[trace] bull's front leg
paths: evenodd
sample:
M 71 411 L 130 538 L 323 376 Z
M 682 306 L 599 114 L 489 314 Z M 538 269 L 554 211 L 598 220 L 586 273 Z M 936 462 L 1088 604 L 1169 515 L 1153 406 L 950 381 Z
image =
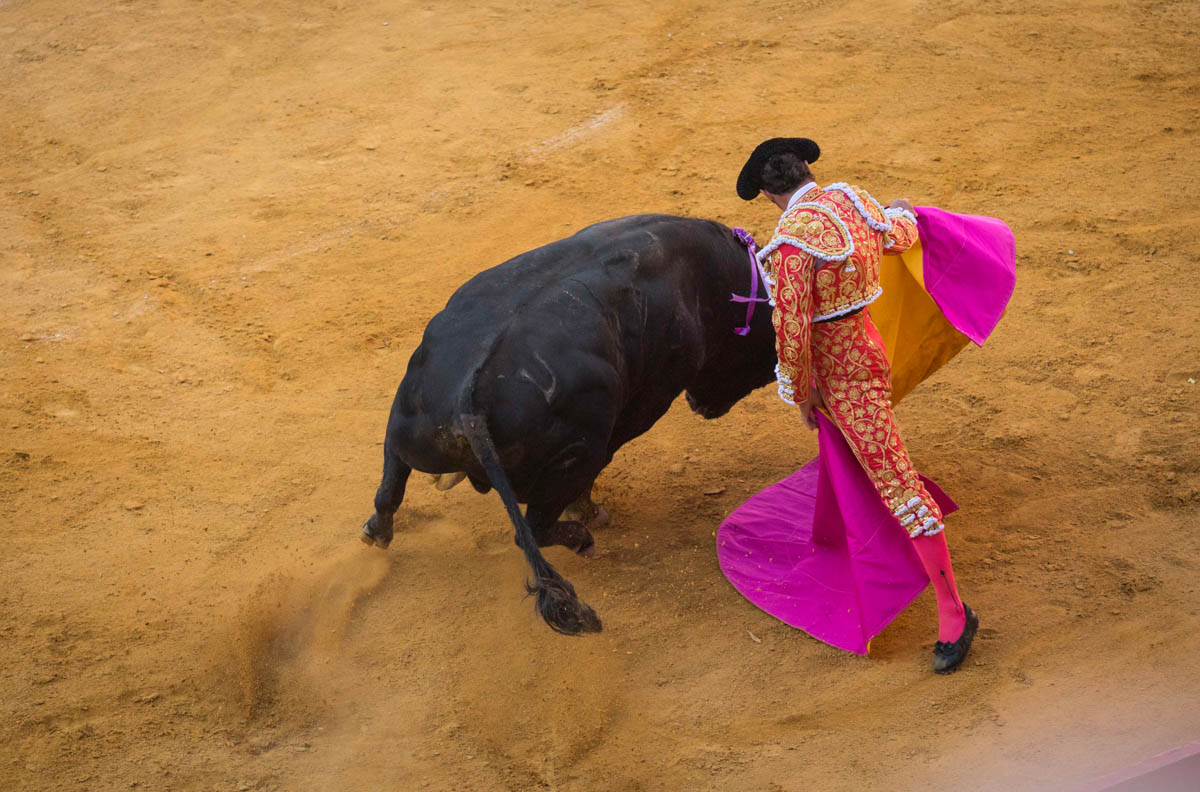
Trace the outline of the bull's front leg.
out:
M 394 513 L 402 503 L 408 478 L 413 469 L 402 461 L 399 456 L 385 450 L 385 460 L 382 480 L 374 499 L 375 513 L 362 525 L 361 538 L 364 543 L 382 548 L 388 547 L 394 536 Z

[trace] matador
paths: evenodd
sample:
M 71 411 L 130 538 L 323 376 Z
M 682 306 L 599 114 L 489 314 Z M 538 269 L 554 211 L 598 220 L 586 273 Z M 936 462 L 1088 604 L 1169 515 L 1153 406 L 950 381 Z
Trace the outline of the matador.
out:
M 908 534 L 937 595 L 939 623 L 932 667 L 938 674 L 956 671 L 969 652 L 979 620 L 958 595 L 945 536 L 942 512 L 910 462 L 891 404 L 891 369 L 883 342 L 866 309 L 882 293 L 879 275 L 882 254 L 905 252 L 918 238 L 915 212 L 906 199 L 894 200 L 886 209 L 863 189 L 843 183 L 818 186 L 809 167 L 821 154 L 818 145 L 807 138 L 773 138 L 757 146 L 738 176 L 737 193 L 745 201 L 763 195 L 783 211 L 772 239 L 757 255 L 770 294 L 776 335 L 778 392 L 783 401 L 799 408 L 806 426 L 817 427 L 812 411 L 823 408 L 841 432 L 885 504 Z

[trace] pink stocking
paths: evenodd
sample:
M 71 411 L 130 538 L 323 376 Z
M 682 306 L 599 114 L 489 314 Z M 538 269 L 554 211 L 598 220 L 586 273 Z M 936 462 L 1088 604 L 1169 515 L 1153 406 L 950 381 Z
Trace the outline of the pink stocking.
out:
M 939 619 L 938 641 L 953 642 L 960 637 L 965 626 L 965 611 L 957 592 L 947 544 L 944 531 L 930 536 L 923 536 L 913 539 L 913 546 L 920 558 L 936 594 Z

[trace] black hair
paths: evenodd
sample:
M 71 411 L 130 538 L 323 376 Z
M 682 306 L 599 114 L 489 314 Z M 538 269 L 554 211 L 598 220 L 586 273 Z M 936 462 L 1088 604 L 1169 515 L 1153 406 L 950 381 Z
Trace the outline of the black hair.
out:
M 790 193 L 808 181 L 812 180 L 812 175 L 807 163 L 794 153 L 787 152 L 770 155 L 763 167 L 761 182 L 761 189 L 774 194 L 781 195 Z

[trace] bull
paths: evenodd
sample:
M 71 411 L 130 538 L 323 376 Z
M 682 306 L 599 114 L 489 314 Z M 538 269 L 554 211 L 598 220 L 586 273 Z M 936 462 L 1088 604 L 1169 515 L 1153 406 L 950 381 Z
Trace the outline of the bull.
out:
M 362 527 L 363 541 L 385 549 L 394 537 L 393 521 L 412 471 L 465 475 L 480 493 L 495 487 L 515 528 L 515 541 L 532 568 L 533 580 L 525 584 L 542 618 L 556 632 L 571 635 L 601 631 L 600 619 L 538 549 L 556 543 L 588 556 L 594 547 L 588 524 L 578 519 L 560 520 L 571 504 L 590 506 L 591 485 L 621 446 L 650 429 L 683 391 L 692 410 L 708 420 L 722 416 L 742 397 L 774 380 L 774 335 L 769 311 L 759 311 L 747 322 L 747 307 L 730 296 L 759 290 L 758 273 L 732 230 L 716 222 L 663 215 L 640 215 L 598 223 L 478 274 L 458 289 L 428 325 L 394 397 L 386 429 L 382 480 L 374 500 L 375 512 Z

